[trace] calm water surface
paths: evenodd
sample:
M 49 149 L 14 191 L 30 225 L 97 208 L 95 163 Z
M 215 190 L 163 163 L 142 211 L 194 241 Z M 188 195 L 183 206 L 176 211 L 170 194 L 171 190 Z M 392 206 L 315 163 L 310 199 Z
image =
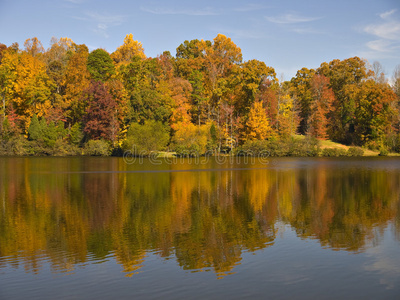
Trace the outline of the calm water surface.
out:
M 291 299 L 400 299 L 400 158 L 319 159 L 285 158 L 259 162 L 187 161 L 167 162 L 159 160 L 157 165 L 148 160 L 127 163 L 121 158 L 0 158 L 0 299 Z

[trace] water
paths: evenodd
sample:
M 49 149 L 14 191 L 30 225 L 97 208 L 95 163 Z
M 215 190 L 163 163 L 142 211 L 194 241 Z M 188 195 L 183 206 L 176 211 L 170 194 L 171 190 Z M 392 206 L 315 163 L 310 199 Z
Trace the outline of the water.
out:
M 288 158 L 247 161 L 185 160 L 169 161 L 159 160 L 127 161 L 121 158 L 0 158 L 0 299 L 222 299 L 267 299 L 400 299 L 400 158 L 307 159 L 303 158 Z

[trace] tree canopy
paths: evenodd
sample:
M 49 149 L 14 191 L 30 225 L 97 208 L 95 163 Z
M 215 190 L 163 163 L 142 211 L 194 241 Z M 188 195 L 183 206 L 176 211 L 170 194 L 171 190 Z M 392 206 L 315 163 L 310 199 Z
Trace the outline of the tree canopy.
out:
M 194 146 L 182 140 L 190 137 L 202 152 L 214 149 L 221 151 L 227 144 L 239 146 L 249 140 L 287 139 L 296 134 L 331 140 L 349 145 L 363 146 L 375 149 L 386 147 L 394 151 L 400 148 L 400 117 L 399 66 L 391 81 L 386 78 L 378 61 L 371 65 L 364 59 L 356 57 L 322 63 L 317 69 L 301 68 L 290 81 L 278 81 L 275 69 L 264 62 L 254 59 L 243 61 L 242 50 L 228 37 L 219 33 L 213 40 L 186 40 L 176 48 L 176 55 L 165 52 L 156 57 L 147 57 L 141 43 L 128 33 L 121 45 L 111 55 L 104 49 L 89 51 L 86 45 L 78 45 L 68 38 L 52 38 L 48 49 L 35 37 L 26 40 L 23 50 L 15 43 L 9 46 L 0 44 L 0 95 L 2 104 L 0 110 L 1 125 L 3 144 L 10 140 L 12 134 L 28 142 L 44 140 L 36 137 L 38 124 L 49 126 L 63 127 L 68 134 L 57 136 L 63 143 L 83 148 L 89 140 L 102 140 L 114 149 L 121 149 L 126 140 L 138 135 L 131 129 L 162 128 L 168 130 L 168 141 L 153 150 L 160 150 L 168 145 L 169 149 L 183 151 Z

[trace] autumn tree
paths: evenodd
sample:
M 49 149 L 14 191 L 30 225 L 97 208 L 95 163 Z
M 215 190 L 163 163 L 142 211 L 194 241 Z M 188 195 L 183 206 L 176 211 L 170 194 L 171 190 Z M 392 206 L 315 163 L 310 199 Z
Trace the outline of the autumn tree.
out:
M 128 95 L 129 109 L 127 117 L 127 123 L 136 122 L 143 124 L 145 120 L 153 119 L 164 123 L 168 121 L 171 116 L 174 103 L 170 93 L 168 90 L 168 84 L 163 77 L 163 70 L 158 59 L 156 58 L 143 60 L 137 56 L 133 58 L 131 63 L 124 67 L 121 73 L 121 77 Z
M 255 102 L 250 110 L 246 123 L 247 129 L 246 140 L 252 140 L 256 139 L 259 140 L 263 140 L 268 138 L 272 136 L 272 129 L 269 123 L 269 121 L 266 115 L 265 110 L 262 105 L 262 102 Z
M 46 67 L 44 63 L 36 57 L 34 57 L 26 52 L 19 53 L 11 49 L 4 54 L 0 68 L 0 76 L 1 86 L 3 93 L 3 106 L 11 105 L 16 112 L 20 117 L 24 131 L 28 128 L 31 116 L 36 113 L 39 116 L 44 115 L 51 106 L 50 96 L 54 85 L 46 73 Z
M 84 45 L 79 45 L 74 53 L 70 57 L 66 66 L 65 75 L 65 90 L 64 101 L 60 106 L 68 123 L 71 124 L 81 121 L 85 112 L 86 104 L 83 100 L 84 98 L 84 92 L 89 88 L 90 80 L 90 74 L 87 69 L 88 48 Z
M 299 109 L 300 124 L 299 125 L 299 133 L 306 134 L 309 129 L 309 120 L 311 113 L 311 106 L 313 102 L 313 99 L 311 87 L 311 81 L 316 71 L 312 69 L 302 68 L 301 70 L 297 71 L 296 76 L 291 79 L 292 90 L 291 91 L 291 95 L 296 101 L 298 105 Z
M 298 118 L 297 113 L 293 99 L 289 94 L 285 94 L 281 96 L 278 106 L 278 112 L 277 123 L 278 133 L 282 138 L 287 138 L 293 135 L 297 132 L 298 122 Z
M 399 104 L 400 102 L 400 64 L 396 66 L 394 71 L 393 74 L 393 89 L 396 94 L 398 98 Z
M 208 140 L 211 139 L 210 132 L 210 128 L 211 124 L 207 124 L 199 126 L 194 125 L 193 123 L 185 124 L 178 124 L 178 125 L 171 142 L 172 147 L 178 155 L 183 156 L 198 156 L 203 154 L 206 152 L 207 148 L 206 148 Z
M 117 66 L 121 64 L 129 64 L 134 56 L 138 56 L 145 60 L 146 57 L 144 53 L 144 50 L 141 43 L 137 41 L 133 40 L 133 36 L 132 34 L 128 34 L 124 39 L 124 43 L 116 49 L 116 51 L 111 54 L 111 58 L 113 59 Z
M 206 55 L 204 61 L 206 79 L 205 84 L 206 92 L 209 96 L 208 101 L 209 113 L 208 111 L 209 118 L 217 121 L 219 127 L 220 109 L 221 101 L 227 101 L 234 90 L 233 85 L 235 79 L 235 75 L 239 72 L 239 66 L 242 61 L 242 56 L 241 49 L 235 45 L 231 39 L 219 33 L 214 39 L 211 47 L 206 47 L 205 50 Z
M 53 104 L 57 106 L 63 105 L 64 98 L 66 85 L 66 79 L 65 77 L 69 59 L 76 52 L 77 46 L 71 39 L 67 38 L 62 38 L 58 39 L 54 37 L 51 40 L 51 45 L 49 49 L 44 53 L 44 58 L 46 63 L 48 76 L 52 79 L 55 85 L 55 90 L 52 94 L 53 98 Z
M 242 95 L 237 100 L 235 105 L 237 112 L 243 115 L 246 115 L 255 101 L 258 95 L 265 103 L 270 102 L 268 99 L 268 93 L 267 89 L 277 82 L 275 70 L 271 67 L 267 67 L 264 62 L 259 61 L 253 59 L 245 62 L 241 65 L 239 78 L 242 91 Z M 264 87 L 262 91 L 260 91 L 260 87 Z M 260 95 L 263 93 L 265 95 Z
M 117 103 L 109 93 L 105 84 L 100 81 L 92 81 L 86 93 L 85 100 L 87 103 L 86 114 L 83 120 L 84 124 L 84 131 L 90 139 L 103 139 L 116 142 L 119 126 L 116 113 Z
M 372 74 L 367 68 L 366 61 L 357 57 L 353 57 L 342 61 L 336 59 L 329 63 L 322 63 L 318 71 L 318 73 L 327 77 L 330 81 L 330 86 L 335 95 L 335 100 L 333 105 L 332 120 L 331 124 L 332 128 L 332 138 L 339 142 L 350 144 L 355 142 L 355 120 L 356 104 L 355 100 L 358 93 L 361 82 L 366 79 Z
M 384 70 L 383 66 L 378 61 L 374 61 L 372 65 L 371 69 L 373 73 L 372 77 L 375 82 L 383 84 L 386 83 L 385 71 Z
M 31 39 L 27 39 L 24 43 L 25 51 L 33 57 L 37 56 L 44 53 L 44 48 L 42 44 L 37 38 L 38 37 L 35 37 Z
M 331 88 L 329 88 L 329 80 L 326 76 L 315 74 L 311 80 L 311 88 L 313 100 L 310 106 L 310 124 L 308 132 L 312 136 L 321 139 L 325 139 L 328 137 L 329 125 L 329 119 L 331 111 L 332 104 L 335 98 L 334 94 Z
M 396 100 L 396 96 L 392 89 L 386 84 L 377 83 L 373 80 L 368 80 L 362 82 L 358 91 L 355 97 L 355 132 L 358 144 L 366 144 L 370 146 L 375 147 L 382 145 L 385 135 L 391 131 L 392 118 L 395 116 L 395 111 L 392 104 L 394 104 Z

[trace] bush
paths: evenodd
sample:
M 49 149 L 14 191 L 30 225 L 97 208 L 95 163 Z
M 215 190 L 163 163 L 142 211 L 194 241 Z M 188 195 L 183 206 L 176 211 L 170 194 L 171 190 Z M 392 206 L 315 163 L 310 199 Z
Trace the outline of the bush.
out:
M 160 122 L 151 120 L 142 125 L 136 123 L 132 123 L 127 133 L 127 138 L 122 147 L 124 150 L 135 151 L 134 155 L 144 156 L 145 155 L 150 155 L 154 151 L 160 151 L 165 149 L 169 141 L 170 135 L 169 128 Z
M 381 146 L 379 156 L 387 156 L 389 153 L 390 152 L 386 149 L 388 148 L 382 147 Z
M 244 143 L 240 149 L 237 149 L 237 153 L 240 155 L 257 156 L 268 153 L 270 156 L 269 148 L 270 150 L 270 142 L 266 140 L 249 140 Z
M 346 156 L 347 152 L 345 149 L 339 148 L 326 148 L 322 150 L 321 156 L 326 157 L 335 157 Z
M 349 156 L 353 157 L 356 156 L 363 156 L 364 154 L 364 150 L 360 149 L 362 148 L 356 147 L 352 147 L 348 148 L 346 155 Z
M 307 137 L 303 139 L 298 139 L 292 138 L 288 141 L 289 143 L 289 149 L 288 156 L 305 157 L 311 157 L 318 156 L 318 155 L 320 151 L 319 141 L 315 138 L 311 137 Z
M 85 145 L 84 152 L 85 155 L 94 156 L 109 156 L 111 153 L 110 145 L 105 141 L 103 140 L 89 140 L 89 142 Z
M 172 145 L 171 145 L 176 152 L 178 156 L 197 156 L 205 154 L 207 147 L 208 142 L 213 139 L 211 137 L 210 130 L 211 124 L 209 124 L 198 126 L 190 123 L 188 124 L 181 124 L 176 131 L 174 136 L 172 140 Z
M 307 137 L 303 139 L 299 139 L 293 138 L 281 140 L 249 140 L 245 142 L 241 148 L 237 149 L 236 154 L 241 155 L 260 156 L 259 155 L 276 157 L 289 156 L 304 157 L 317 156 L 320 151 L 319 144 L 318 140 L 314 138 L 309 138 Z
M 81 155 L 82 153 L 81 149 L 77 146 L 76 145 L 72 145 L 63 140 L 59 139 L 55 142 L 52 155 L 57 156 L 70 156 Z
M 384 144 L 388 151 L 393 152 L 400 153 L 400 134 L 398 133 L 391 133 L 386 136 L 385 137 Z
M 19 156 L 31 154 L 29 152 L 29 143 L 26 139 L 19 135 L 11 137 L 7 142 L 6 140 L 2 140 L 0 144 L 0 155 L 17 155 Z

